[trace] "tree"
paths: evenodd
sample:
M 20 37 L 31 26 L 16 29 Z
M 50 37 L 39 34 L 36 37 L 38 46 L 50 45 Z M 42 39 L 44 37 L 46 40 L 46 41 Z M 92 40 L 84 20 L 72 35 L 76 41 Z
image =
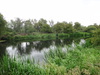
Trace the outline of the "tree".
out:
M 14 31 L 20 33 L 22 32 L 23 22 L 20 18 L 16 18 L 15 22 L 14 20 L 11 20 L 11 25 Z
M 59 23 L 61 22 L 59 22 L 55 24 L 52 28 L 54 32 L 59 33 L 72 33 L 73 31 L 73 27 L 71 22 L 68 23 L 64 21 L 64 22 Z
M 74 25 L 74 29 L 77 31 L 81 31 L 81 24 L 79 22 L 75 22 Z
M 47 25 L 47 21 L 42 18 L 38 21 L 39 22 L 34 24 L 34 29 L 35 27 L 36 31 L 41 32 L 42 31 L 43 25 Z
M 59 23 L 57 23 L 52 27 L 53 31 L 54 32 L 58 33 L 62 33 L 63 31 L 63 23 L 57 22 Z
M 1 13 L 0 14 L 0 38 L 3 34 L 5 28 L 6 22 L 6 21 Z
M 27 33 L 32 33 L 34 30 L 33 24 L 32 20 L 29 19 L 29 20 L 24 21 L 24 32 Z
M 86 28 L 86 26 L 81 26 L 81 31 L 84 32 L 85 32 Z
M 47 24 L 46 24 L 42 26 L 41 31 L 42 32 L 47 33 L 51 33 L 51 29 L 49 25 Z
M 34 26 L 36 32 L 40 32 L 40 27 L 38 23 L 35 23 Z
M 98 23 L 94 23 L 93 26 L 94 26 L 98 29 L 99 29 L 99 25 L 96 24 Z
M 54 24 L 54 21 L 52 19 L 50 22 L 49 20 L 50 26 L 51 28 Z
M 96 45 L 100 46 L 100 28 L 96 30 L 95 29 L 93 33 L 95 33 L 93 35 L 95 36 L 91 38 L 91 40 L 92 44 L 98 46 Z
M 97 28 L 93 25 L 91 25 L 87 27 L 85 31 L 86 32 L 93 33 L 93 30 L 94 32 Z
M 73 31 L 73 27 L 71 22 L 69 23 L 64 23 L 63 32 L 66 33 L 72 33 Z

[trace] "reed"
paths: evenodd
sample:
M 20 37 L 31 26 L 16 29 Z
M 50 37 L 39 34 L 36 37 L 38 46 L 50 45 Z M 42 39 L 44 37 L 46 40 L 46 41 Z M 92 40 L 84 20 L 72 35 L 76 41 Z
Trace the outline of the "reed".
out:
M 41 40 L 45 39 L 43 40 L 48 39 L 61 39 L 75 37 L 79 37 L 77 38 L 82 37 L 91 37 L 91 34 L 90 33 L 82 32 L 77 32 L 69 34 L 65 33 L 57 33 L 59 34 L 51 33 L 46 34 L 48 33 L 39 33 L 31 34 L 23 35 L 19 34 L 13 35 L 7 35 L 2 37 L 2 40 L 11 41 L 20 41 L 33 40 L 38 40 L 43 39 Z
M 0 60 L 0 75 L 99 75 L 100 73 L 100 52 L 98 48 L 88 47 L 84 47 L 77 45 L 74 49 L 68 48 L 70 47 L 65 46 L 67 50 L 63 51 L 62 48 L 63 47 L 59 47 L 54 50 L 50 50 L 47 54 L 46 52 L 46 59 L 47 63 L 43 65 L 35 64 L 34 65 L 34 61 L 28 60 L 23 62 L 19 61 L 16 60 L 16 58 L 12 59 L 7 56 L 5 56 L 1 59 Z

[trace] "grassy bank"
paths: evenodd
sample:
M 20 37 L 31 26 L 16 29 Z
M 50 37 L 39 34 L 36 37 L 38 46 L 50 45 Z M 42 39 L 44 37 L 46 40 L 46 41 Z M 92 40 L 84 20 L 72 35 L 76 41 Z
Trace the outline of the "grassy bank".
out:
M 40 66 L 38 64 L 34 64 L 34 62 L 32 62 L 29 60 L 28 60 L 24 62 L 19 62 L 15 60 L 17 59 L 11 59 L 7 57 L 9 56 L 4 56 L 1 62 L 0 63 L 0 75 L 99 75 L 100 73 L 100 51 L 99 47 L 95 48 L 86 48 L 78 46 L 76 46 L 78 47 L 73 50 L 67 49 L 67 51 L 63 52 L 61 47 L 59 47 L 55 50 L 50 50 L 49 53 L 46 54 L 47 62 L 47 64 Z
M 67 54 L 67 52 L 62 52 L 60 48 L 56 49 L 58 50 L 53 51 L 51 50 L 48 55 L 48 58 L 49 62 L 59 66 L 63 66 L 65 67 L 68 74 L 69 75 L 99 75 L 100 73 L 100 51 L 99 51 L 100 49 L 98 48 L 85 48 L 78 46 L 77 48 L 73 50 L 69 50 Z
M 0 40 L 0 44 L 2 42 L 5 42 L 5 40 Z
M 54 34 L 36 34 L 32 35 L 32 34 L 27 35 L 23 35 L 20 34 L 11 36 L 10 35 L 2 37 L 2 39 L 8 40 L 9 41 L 13 41 L 11 40 L 15 41 L 19 41 L 30 40 L 34 40 L 38 39 L 36 40 L 43 39 L 53 39 L 57 36 Z
M 12 35 L 14 34 L 4 35 L 2 38 L 2 40 L 13 41 L 20 41 L 33 40 L 37 40 L 50 39 L 60 39 L 72 37 L 91 37 L 91 34 L 90 33 L 82 32 L 77 32 L 75 33 L 68 34 L 66 33 L 48 33 L 50 34 L 46 33 L 40 33 L 28 34 L 22 35 L 24 34 L 20 34 Z

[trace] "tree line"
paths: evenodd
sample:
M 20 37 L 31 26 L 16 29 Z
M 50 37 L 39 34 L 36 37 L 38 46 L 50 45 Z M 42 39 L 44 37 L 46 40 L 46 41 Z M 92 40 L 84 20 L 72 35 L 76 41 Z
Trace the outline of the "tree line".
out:
M 3 35 L 5 29 L 5 34 L 13 33 L 14 34 L 30 34 L 35 32 L 46 33 L 68 33 L 81 32 L 85 32 L 92 33 L 96 30 L 100 29 L 100 25 L 98 25 L 95 23 L 92 25 L 87 26 L 87 27 L 80 24 L 82 23 L 76 22 L 74 24 L 71 22 L 67 22 L 65 21 L 61 22 L 57 22 L 55 25 L 53 20 L 49 21 L 49 23 L 47 23 L 48 21 L 42 18 L 39 20 L 34 19 L 33 21 L 33 19 L 23 20 L 19 18 L 14 19 L 16 20 L 12 20 L 9 22 L 7 22 L 4 18 L 2 14 L 0 14 L 0 36 Z

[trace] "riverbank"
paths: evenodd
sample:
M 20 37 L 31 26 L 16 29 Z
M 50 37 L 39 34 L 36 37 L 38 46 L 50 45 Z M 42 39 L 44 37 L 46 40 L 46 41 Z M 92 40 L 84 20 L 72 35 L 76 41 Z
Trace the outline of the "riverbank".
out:
M 32 40 L 37 40 L 50 39 L 59 39 L 73 37 L 89 37 L 93 36 L 89 33 L 85 32 L 76 32 L 74 33 L 69 34 L 65 33 L 48 33 L 50 34 L 46 33 L 41 33 L 35 34 L 37 33 L 32 34 L 22 35 L 23 34 L 11 35 L 6 35 L 2 37 L 2 40 L 13 41 L 24 41 L 29 40 L 27 41 Z
M 0 40 L 0 43 L 5 42 L 5 40 Z
M 100 73 L 100 52 L 98 48 L 100 47 L 94 47 L 96 48 L 90 47 L 85 47 L 77 46 L 74 50 L 70 50 L 63 52 L 59 46 L 56 50 L 50 50 L 48 54 L 46 55 L 47 59 L 47 64 L 45 64 L 41 66 L 37 64 L 34 64 L 34 61 L 27 60 L 26 62 L 24 61 L 25 62 L 20 62 L 16 61 L 16 59 L 11 60 L 13 59 L 8 58 L 8 56 L 4 56 L 1 62 L 0 63 L 0 75 L 99 75 Z

